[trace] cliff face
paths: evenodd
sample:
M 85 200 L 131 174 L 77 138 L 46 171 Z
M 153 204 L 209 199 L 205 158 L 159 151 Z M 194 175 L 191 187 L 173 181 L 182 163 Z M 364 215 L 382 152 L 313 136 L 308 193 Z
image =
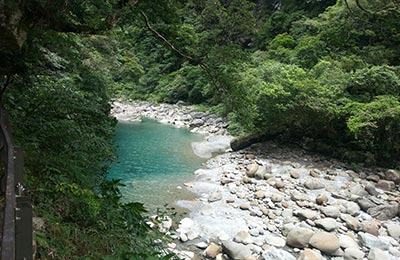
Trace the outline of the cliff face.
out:
M 24 29 L 22 24 L 23 18 L 23 0 L 0 0 L 0 75 L 6 74 L 13 70 L 14 65 L 13 58 L 16 52 L 21 48 L 26 39 L 27 33 Z

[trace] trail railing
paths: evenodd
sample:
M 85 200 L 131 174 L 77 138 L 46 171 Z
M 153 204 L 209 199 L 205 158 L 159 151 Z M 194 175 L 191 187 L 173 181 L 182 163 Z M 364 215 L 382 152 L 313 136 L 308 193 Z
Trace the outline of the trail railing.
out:
M 29 198 L 23 196 L 24 189 L 22 184 L 24 163 L 23 158 L 23 149 L 15 147 L 12 138 L 10 125 L 6 111 L 0 107 L 0 158 L 3 168 L 3 175 L 1 178 L 1 191 L 4 197 L 4 203 L 2 221 L 3 225 L 1 228 L 1 256 L 0 260 L 32 260 L 32 206 Z

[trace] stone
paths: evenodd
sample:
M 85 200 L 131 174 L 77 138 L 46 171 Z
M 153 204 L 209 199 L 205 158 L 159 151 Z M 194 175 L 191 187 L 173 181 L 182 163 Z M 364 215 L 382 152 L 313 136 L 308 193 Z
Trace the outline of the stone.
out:
M 196 246 L 196 247 L 200 249 L 206 249 L 208 246 L 208 244 L 204 242 L 200 242 L 194 245 Z
M 325 188 L 325 186 L 322 182 L 317 179 L 309 179 L 304 182 L 304 186 L 308 189 L 312 190 L 321 189 Z
M 400 226 L 399 224 L 389 223 L 390 224 L 386 224 L 386 227 L 389 235 L 395 239 L 400 239 Z
M 316 219 L 317 215 L 318 215 L 317 212 L 316 212 L 312 210 L 306 209 L 301 209 L 303 210 L 299 210 L 294 214 L 303 219 L 309 219 L 313 220 Z
M 286 244 L 292 247 L 300 248 L 304 248 L 308 246 L 310 239 L 314 234 L 314 233 L 311 229 L 299 227 L 293 227 L 289 232 L 286 239 Z
M 323 260 L 325 259 L 321 254 L 319 251 L 313 250 L 307 248 L 301 253 L 297 259 L 298 260 Z
M 361 230 L 367 233 L 369 233 L 375 236 L 378 236 L 379 234 L 379 222 L 375 220 L 365 220 L 367 221 L 363 221 L 361 224 L 362 227 Z
M 255 191 L 254 196 L 258 199 L 264 199 L 265 197 L 265 192 L 260 190 L 256 192 Z
M 307 195 L 296 190 L 291 193 L 291 199 L 294 201 L 308 201 L 309 199 L 309 197 Z
M 34 231 L 40 231 L 44 229 L 45 225 L 45 220 L 44 222 L 43 218 L 37 217 L 33 217 L 32 220 L 32 226 Z M 171 227 L 172 225 L 172 219 L 171 221 Z
M 281 181 L 277 181 L 275 184 L 275 188 L 280 189 L 284 188 L 285 187 L 285 183 Z
M 320 208 L 320 210 L 325 216 L 334 218 L 338 218 L 340 216 L 340 212 L 339 208 L 338 208 L 334 206 L 328 206 Z
M 207 258 L 212 258 L 212 259 L 216 258 L 216 256 L 222 252 L 222 250 L 221 246 L 214 244 L 212 244 L 208 246 L 204 252 L 204 256 Z
M 309 175 L 315 178 L 319 178 L 320 176 L 320 171 L 315 169 L 311 169 L 313 170 L 310 170 Z
M 338 226 L 338 224 L 336 220 L 332 218 L 323 218 L 325 219 L 320 219 L 315 221 L 315 223 L 318 227 L 322 227 L 325 230 L 329 232 L 335 230 Z
M 284 247 L 286 243 L 286 240 L 280 237 L 274 236 L 266 239 L 268 240 L 266 241 L 269 245 L 277 247 Z
M 188 241 L 188 238 L 186 234 L 185 233 L 181 233 L 179 236 L 179 239 L 182 241 L 180 242 L 184 242 L 183 243 Z
M 383 249 L 376 248 L 372 248 L 369 253 L 367 259 L 370 260 L 389 260 L 389 258 L 388 253 L 382 250 Z
M 190 230 L 191 231 L 189 231 L 186 233 L 188 240 L 192 240 L 196 239 L 199 235 L 195 232 Z
M 354 260 L 363 259 L 365 253 L 360 250 L 356 248 L 346 248 L 344 252 L 344 259 L 347 260 Z
M 361 226 L 361 223 L 355 218 L 347 214 L 341 214 L 340 218 L 345 222 L 347 227 L 355 231 L 356 231 L 360 230 Z
M 271 201 L 276 202 L 281 202 L 283 200 L 283 196 L 282 195 L 277 193 L 273 193 L 270 197 Z
M 360 207 L 363 211 L 367 212 L 367 210 L 373 207 L 378 206 L 369 199 L 364 197 L 361 197 L 357 199 L 357 202 Z
M 378 175 L 369 175 L 365 178 L 370 181 L 377 182 L 381 179 L 380 178 Z
M 377 188 L 387 191 L 390 191 L 394 189 L 395 187 L 395 183 L 393 181 L 383 180 L 379 180 L 377 184 L 376 185 Z
M 346 213 L 351 214 L 349 215 L 355 216 L 359 214 L 360 212 L 360 208 L 358 204 L 354 202 L 350 201 L 349 201 L 345 203 Z
M 339 241 L 340 247 L 345 249 L 348 248 L 355 248 L 359 249 L 359 246 L 357 242 L 351 237 L 347 235 L 340 235 L 338 239 L 339 239 Z
M 400 172 L 392 169 L 390 169 L 386 171 L 385 174 L 384 178 L 389 181 L 393 181 L 396 184 L 400 184 Z
M 393 204 L 389 204 L 377 206 L 369 209 L 367 212 L 369 214 L 373 217 L 379 220 L 387 220 L 391 219 L 395 217 L 399 214 L 399 204 L 395 203 Z
M 263 260 L 296 260 L 296 259 L 293 255 L 286 251 L 281 249 L 276 249 L 278 248 L 272 246 L 268 248 L 262 253 Z
M 184 229 L 188 229 L 193 226 L 194 223 L 192 219 L 188 218 L 185 218 L 181 220 L 179 226 L 179 228 Z
M 190 127 L 192 128 L 197 127 L 204 125 L 205 121 L 204 123 L 204 120 L 200 119 L 195 119 L 190 123 Z
M 231 241 L 225 240 L 226 241 L 222 241 L 222 246 L 223 252 L 229 256 L 232 260 L 244 260 L 253 259 L 252 253 L 249 247 L 245 245 Z
M 259 167 L 260 166 L 256 163 L 254 163 L 246 167 L 247 168 L 246 173 L 247 176 L 250 177 L 254 177 L 256 172 L 258 171 Z
M 222 196 L 221 192 L 215 192 L 211 194 L 208 199 L 208 202 L 213 202 L 218 201 L 222 199 Z
M 238 243 L 247 244 L 251 244 L 253 241 L 249 232 L 247 231 L 239 231 L 235 236 L 233 240 Z
M 329 254 L 334 252 L 339 249 L 340 245 L 339 244 L 339 239 L 334 235 L 330 233 L 326 232 L 316 232 L 310 239 L 309 241 L 310 245 L 316 248 L 325 253 Z
M 384 250 L 388 250 L 390 246 L 390 243 L 387 241 L 379 238 L 379 237 L 369 234 L 370 233 L 359 232 L 358 235 L 360 240 L 363 245 L 371 249 L 374 248 L 378 248 Z
M 329 201 L 328 197 L 324 194 L 319 194 L 316 198 L 316 204 L 321 205 L 325 204 Z
M 364 197 L 368 196 L 368 192 L 366 191 L 365 190 L 360 184 L 355 184 L 350 187 L 350 194 L 354 195 L 352 196 L 360 197 Z
M 239 206 L 241 208 L 239 209 L 245 210 L 249 210 L 250 208 L 250 204 L 248 203 L 244 203 Z
M 234 182 L 234 180 L 229 178 L 221 178 L 220 183 L 223 185 L 228 184 Z
M 299 179 L 300 178 L 300 174 L 297 172 L 292 172 L 291 171 L 290 176 L 295 179 Z
M 258 170 L 255 172 L 254 177 L 258 179 L 268 179 L 272 176 L 270 176 L 271 170 L 271 166 L 267 165 L 261 165 L 263 166 L 259 166 Z
M 368 184 L 368 185 L 365 186 L 365 190 L 371 195 L 373 196 L 377 196 L 379 194 L 378 192 L 373 185 Z

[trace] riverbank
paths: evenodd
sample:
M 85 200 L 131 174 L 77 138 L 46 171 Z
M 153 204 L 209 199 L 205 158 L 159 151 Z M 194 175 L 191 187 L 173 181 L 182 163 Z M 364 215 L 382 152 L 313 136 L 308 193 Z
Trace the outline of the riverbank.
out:
M 199 195 L 197 199 L 190 201 L 179 201 L 177 205 L 187 208 L 190 212 L 189 216 L 181 220 L 177 228 L 173 229 L 170 220 L 165 221 L 163 228 L 165 232 L 179 240 L 179 243 L 169 245 L 171 251 L 175 251 L 186 259 L 202 259 L 199 255 L 220 259 L 244 259 L 284 260 L 327 259 L 338 260 L 347 259 L 392 260 L 400 258 L 400 224 L 399 213 L 400 193 L 399 189 L 400 175 L 398 171 L 383 169 L 362 169 L 355 171 L 343 163 L 307 153 L 299 149 L 280 146 L 272 142 L 264 142 L 238 152 L 227 152 L 210 159 L 204 169 L 200 169 L 195 172 L 195 181 L 185 184 L 186 188 Z M 159 105 L 163 108 L 155 108 L 153 104 L 139 105 L 138 115 L 149 116 L 162 122 L 174 124 L 179 127 L 192 127 L 194 131 L 204 131 L 210 137 L 217 133 L 226 134 L 226 123 L 215 117 L 209 122 L 198 116 L 204 122 L 202 126 L 191 125 L 193 118 L 186 121 L 187 114 L 195 113 L 188 107 L 177 105 Z M 206 129 L 219 129 L 207 132 Z M 122 115 L 130 117 L 125 111 Z

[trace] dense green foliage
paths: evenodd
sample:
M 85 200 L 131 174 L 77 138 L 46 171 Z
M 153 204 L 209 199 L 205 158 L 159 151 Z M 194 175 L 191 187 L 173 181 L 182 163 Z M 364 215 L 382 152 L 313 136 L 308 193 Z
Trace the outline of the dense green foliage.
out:
M 108 117 L 111 96 L 173 103 L 182 100 L 190 103 L 210 106 L 229 119 L 232 133 L 264 133 L 351 161 L 393 166 L 399 163 L 400 143 L 400 2 L 393 0 L 323 0 L 210 0 L 102 1 L 30 0 L 23 5 L 24 27 L 29 31 L 28 39 L 20 52 L 0 48 L 0 56 L 15 61 L 12 68 L 0 70 L 10 75 L 0 75 L 1 85 L 8 85 L 2 102 L 10 112 L 19 144 L 25 148 L 28 191 L 33 198 L 36 214 L 46 220 L 45 228 L 37 232 L 38 256 L 43 259 L 162 259 L 154 242 L 157 233 L 145 224 L 144 209 L 140 204 L 122 204 L 119 200 L 118 182 L 106 179 L 107 165 L 113 158 L 112 144 L 114 120 Z M 10 10 L 17 7 L 8 0 Z
M 146 31 L 146 26 L 140 23 L 127 25 L 124 29 L 128 32 L 134 32 L 135 43 L 131 46 L 143 70 L 131 89 L 122 88 L 117 92 L 132 98 L 142 98 L 168 102 L 183 100 L 193 103 L 204 103 L 215 106 L 230 119 L 230 128 L 234 133 L 261 132 L 275 136 L 279 134 L 287 140 L 305 144 L 309 147 L 346 159 L 372 164 L 395 165 L 398 161 L 400 142 L 397 132 L 398 126 L 399 73 L 400 9 L 398 1 L 347 0 L 331 1 L 197 1 L 193 0 L 175 4 L 173 9 L 168 9 L 169 15 L 150 19 L 154 28 L 168 40 L 168 44 L 153 32 L 138 34 L 137 30 Z M 182 19 L 171 19 L 171 15 Z M 179 52 L 170 47 L 171 43 Z

